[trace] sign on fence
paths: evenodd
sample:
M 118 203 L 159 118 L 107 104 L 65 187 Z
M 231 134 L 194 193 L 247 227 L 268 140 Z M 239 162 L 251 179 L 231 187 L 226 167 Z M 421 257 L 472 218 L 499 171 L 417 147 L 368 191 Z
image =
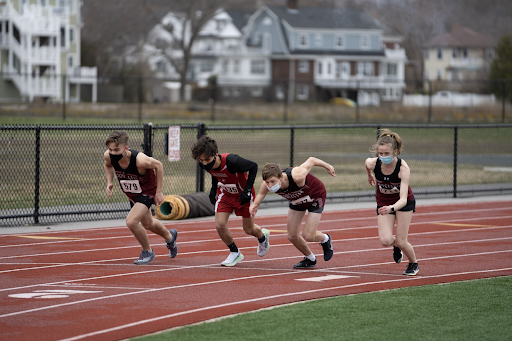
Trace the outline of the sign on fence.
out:
M 175 126 L 173 127 L 169 127 L 168 136 L 168 160 L 171 162 L 180 160 L 180 128 L 179 126 Z

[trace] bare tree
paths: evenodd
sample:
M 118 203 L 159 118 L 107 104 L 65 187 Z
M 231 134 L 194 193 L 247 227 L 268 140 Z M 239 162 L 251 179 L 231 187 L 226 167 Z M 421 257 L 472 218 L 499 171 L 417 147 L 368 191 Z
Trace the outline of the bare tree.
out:
M 226 6 L 231 6 L 242 2 L 242 0 L 175 0 L 176 10 L 168 18 L 163 18 L 160 26 L 167 34 L 172 39 L 156 39 L 155 45 L 169 62 L 178 74 L 180 79 L 180 100 L 183 101 L 185 97 L 185 89 L 192 53 L 192 48 L 205 24 L 213 18 L 219 8 Z

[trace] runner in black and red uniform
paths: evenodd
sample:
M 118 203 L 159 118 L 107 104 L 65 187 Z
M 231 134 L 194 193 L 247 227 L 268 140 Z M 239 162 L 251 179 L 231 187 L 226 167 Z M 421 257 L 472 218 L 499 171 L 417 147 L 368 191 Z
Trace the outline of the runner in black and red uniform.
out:
M 237 247 L 231 233 L 227 227 L 227 222 L 232 211 L 238 216 L 242 216 L 243 228 L 246 234 L 255 236 L 258 240 L 258 248 L 257 253 L 260 257 L 265 255 L 269 248 L 269 231 L 254 224 L 254 218 L 249 212 L 249 207 L 254 197 L 254 190 L 253 186 L 258 167 L 255 162 L 245 159 L 235 154 L 226 153 L 218 155 L 218 147 L 216 142 L 208 136 L 204 136 L 197 140 L 192 149 L 192 155 L 194 159 L 199 161 L 200 166 L 212 175 L 212 187 L 209 194 L 210 200 L 215 207 L 215 226 L 220 237 L 230 250 L 230 254 L 221 265 L 226 266 L 233 266 L 243 259 L 244 257 Z
M 402 141 L 399 135 L 385 128 L 380 134 L 378 140 L 369 150 L 379 157 L 368 158 L 365 163 L 369 182 L 372 186 L 376 186 L 376 193 L 379 239 L 383 246 L 393 246 L 393 255 L 395 263 L 401 263 L 404 253 L 410 262 L 403 275 L 417 275 L 419 268 L 413 247 L 407 240 L 412 214 L 415 210 L 415 198 L 409 185 L 410 175 L 410 169 L 405 161 L 397 157 L 403 149 Z M 396 221 L 396 237 L 393 237 L 393 229 Z
M 336 176 L 334 169 L 331 165 L 317 158 L 311 157 L 298 167 L 282 169 L 276 164 L 266 164 L 262 171 L 263 182 L 254 202 L 250 208 L 251 215 L 255 215 L 259 206 L 269 191 L 276 193 L 290 201 L 287 222 L 287 228 L 288 238 L 296 248 L 304 254 L 304 259 L 295 265 L 294 268 L 307 268 L 316 266 L 316 257 L 311 251 L 306 242 L 319 242 L 323 249 L 325 261 L 331 260 L 333 254 L 332 241 L 331 237 L 327 234 L 317 231 L 325 203 L 326 193 L 324 184 L 317 178 L 309 173 L 313 166 L 324 167 L 331 176 Z M 304 228 L 302 233 L 303 237 L 300 236 L 300 227 L 306 211 L 309 211 Z
M 147 264 L 155 258 L 155 254 L 150 245 L 146 231 L 149 230 L 165 238 L 170 258 L 174 258 L 177 254 L 178 249 L 176 243 L 177 233 L 175 229 L 167 230 L 160 221 L 152 217 L 150 208 L 153 203 L 159 205 L 164 199 L 162 192 L 163 166 L 159 161 L 135 150 L 130 149 L 128 145 L 129 135 L 124 131 L 113 131 L 106 140 L 106 145 L 108 149 L 104 154 L 104 167 L 107 179 L 106 191 L 108 196 L 112 196 L 114 174 L 116 176 L 123 191 L 129 199 L 132 207 L 126 219 L 127 226 L 142 246 L 142 251 L 138 259 L 133 262 L 139 265 Z

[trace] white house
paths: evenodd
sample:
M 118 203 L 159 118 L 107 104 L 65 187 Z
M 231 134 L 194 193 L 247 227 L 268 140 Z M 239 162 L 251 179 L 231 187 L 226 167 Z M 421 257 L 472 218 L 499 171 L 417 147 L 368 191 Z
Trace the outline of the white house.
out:
M 80 35 L 82 23 L 80 17 L 81 0 L 0 0 L 0 101 L 23 100 L 31 101 L 37 98 L 55 101 L 80 101 L 81 95 L 81 89 L 83 85 L 90 87 L 91 101 L 96 102 L 97 73 L 96 68 L 80 67 Z

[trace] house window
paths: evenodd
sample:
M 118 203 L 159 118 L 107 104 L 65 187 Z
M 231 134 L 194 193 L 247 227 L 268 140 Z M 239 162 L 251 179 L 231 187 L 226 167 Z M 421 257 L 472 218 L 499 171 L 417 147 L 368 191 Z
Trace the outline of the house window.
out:
M 440 48 L 438 48 L 437 51 L 437 58 L 438 60 L 442 60 L 443 58 L 443 50 Z
M 217 20 L 216 23 L 216 27 L 218 31 L 221 31 L 226 25 L 226 20 Z
M 212 72 L 214 69 L 214 64 L 209 62 L 203 62 L 200 64 L 200 68 L 201 72 Z
M 330 75 L 332 71 L 332 67 L 330 62 L 328 62 L 327 65 L 327 74 L 328 74 Z
M 487 50 L 486 48 L 486 55 L 488 59 L 493 59 L 494 57 L 494 50 L 492 48 L 488 48 Z
M 308 38 L 307 34 L 299 34 L 298 39 L 298 46 L 302 48 L 307 48 L 309 44 L 308 42 Z
M 229 70 L 229 60 L 225 59 L 227 60 L 223 60 L 222 65 L 222 70 L 223 74 L 227 74 Z
M 40 4 L 43 8 L 44 7 L 47 5 L 47 0 L 40 0 Z
M 69 31 L 69 39 L 70 43 L 73 43 L 75 39 L 74 35 L 74 31 L 75 32 L 73 28 L 70 28 Z
M 391 64 L 387 64 L 387 74 L 388 76 L 392 76 L 396 77 L 397 75 L 397 64 L 389 63 Z
M 239 97 L 240 95 L 240 89 L 239 91 L 238 87 L 233 87 L 232 90 L 232 95 L 235 97 Z
M 60 30 L 60 37 L 61 47 L 65 47 L 66 45 L 66 32 L 65 27 L 61 27 Z
M 157 71 L 157 72 L 161 73 L 165 73 L 166 71 L 166 63 L 164 61 L 160 60 L 161 61 L 158 61 L 156 65 Z
M 308 90 L 309 90 L 308 86 L 303 84 L 299 84 L 298 86 L 297 84 L 297 98 L 301 100 L 307 100 L 308 98 Z
M 240 61 L 237 59 L 236 58 L 233 62 L 233 73 L 235 74 L 239 74 L 240 72 Z
M 322 74 L 322 70 L 323 64 L 320 60 L 317 65 L 318 65 L 318 74 L 320 75 Z
M 438 80 L 442 80 L 443 73 L 441 69 L 437 69 L 436 72 L 436 79 Z
M 252 45 L 255 46 L 259 46 L 261 45 L 262 35 L 259 33 L 255 33 L 251 40 Z
M 301 73 L 308 73 L 309 71 L 309 62 L 306 60 L 300 60 L 299 62 L 298 71 Z
M 251 74 L 264 74 L 265 72 L 265 60 L 258 59 L 256 60 L 251 60 Z
M 74 65 L 74 60 L 73 56 L 69 56 L 68 59 L 68 65 L 71 69 Z
M 373 76 L 374 74 L 374 66 L 372 62 L 358 62 L 357 65 L 357 75 L 360 76 Z
M 369 49 L 370 47 L 370 36 L 368 35 L 362 35 L 361 38 L 361 49 Z
M 425 60 L 429 60 L 430 54 L 430 50 L 428 49 L 427 48 L 424 52 L 424 58 Z
M 316 34 L 314 40 L 315 47 L 316 46 L 322 46 L 323 42 L 322 35 L 320 34 Z
M 344 49 L 345 47 L 345 37 L 341 35 L 339 35 L 335 37 L 335 48 L 340 49 Z
M 425 69 L 424 72 L 424 78 L 425 80 L 429 80 L 430 76 L 429 75 L 429 70 Z

